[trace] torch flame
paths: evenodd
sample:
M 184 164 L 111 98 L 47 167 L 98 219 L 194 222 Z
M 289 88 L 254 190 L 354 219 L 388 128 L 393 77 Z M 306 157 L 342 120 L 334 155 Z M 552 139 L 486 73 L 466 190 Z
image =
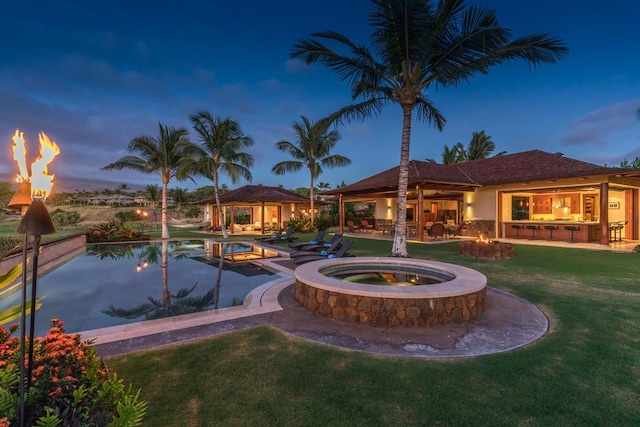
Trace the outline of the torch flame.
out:
M 23 132 L 16 130 L 15 134 L 12 139 L 13 141 L 13 155 L 14 159 L 17 163 L 19 168 L 19 173 L 16 179 L 17 182 L 29 181 L 29 174 L 27 170 L 26 161 L 26 150 Z
M 31 181 L 31 194 L 33 199 L 37 199 L 44 200 L 50 193 L 53 186 L 53 181 L 54 175 L 48 175 L 48 165 L 60 152 L 58 145 L 47 137 L 42 131 L 39 135 L 40 149 L 39 156 L 32 164 L 31 168 L 32 172 Z

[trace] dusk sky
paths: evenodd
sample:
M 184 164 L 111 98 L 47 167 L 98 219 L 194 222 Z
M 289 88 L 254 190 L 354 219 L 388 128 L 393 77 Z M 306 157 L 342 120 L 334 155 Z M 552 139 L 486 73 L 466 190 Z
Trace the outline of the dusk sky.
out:
M 291 159 L 274 148 L 277 141 L 284 139 L 296 142 L 291 125 L 303 115 L 314 121 L 351 102 L 348 86 L 322 65 L 307 66 L 288 57 L 295 42 L 317 31 L 334 30 L 370 47 L 368 19 L 370 1 L 359 0 L 311 2 L 282 0 L 266 1 L 145 1 L 18 0 L 3 2 L 0 18 L 0 140 L 5 147 L 0 162 L 0 177 L 18 173 L 11 154 L 11 138 L 17 128 L 26 134 L 28 157 L 37 156 L 39 131 L 44 131 L 62 150 L 48 170 L 58 176 L 91 178 L 131 184 L 161 183 L 157 177 L 128 171 L 100 171 L 102 167 L 127 154 L 126 147 L 132 138 L 142 135 L 158 136 L 158 124 L 188 128 L 195 142 L 188 115 L 202 109 L 239 121 L 244 132 L 256 141 L 250 152 L 254 155 L 253 183 L 293 188 L 309 186 L 308 171 L 280 176 L 270 173 L 274 163 Z M 592 0 L 476 0 L 471 3 L 496 10 L 501 24 L 513 31 L 513 36 L 545 31 L 564 40 L 570 51 L 563 61 L 531 69 L 525 61 L 510 62 L 457 87 L 427 93 L 448 121 L 443 133 L 414 119 L 410 159 L 419 160 L 431 158 L 441 161 L 443 145 L 467 144 L 473 131 L 485 131 L 496 143 L 496 150 L 510 153 L 538 149 L 602 165 L 618 166 L 622 160 L 640 156 L 640 121 L 635 113 L 640 104 L 640 35 L 638 31 L 640 3 L 634 0 L 607 2 Z M 397 165 L 400 157 L 401 111 L 398 105 L 389 105 L 381 116 L 338 128 L 342 137 L 334 151 L 352 159 L 351 167 L 326 170 L 319 178 L 333 188 L 342 182 L 349 184 Z M 195 188 L 191 182 L 173 182 L 169 186 Z M 223 181 L 233 189 L 246 184 L 245 180 L 232 185 L 225 177 Z M 211 185 L 208 180 L 198 180 L 199 185 Z

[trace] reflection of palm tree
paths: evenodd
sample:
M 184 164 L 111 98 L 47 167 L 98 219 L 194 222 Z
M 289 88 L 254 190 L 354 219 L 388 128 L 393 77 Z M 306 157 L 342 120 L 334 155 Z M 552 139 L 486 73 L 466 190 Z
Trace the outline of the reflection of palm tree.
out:
M 102 312 L 110 316 L 131 319 L 137 318 L 143 316 L 147 319 L 153 319 L 173 316 L 201 311 L 214 303 L 214 288 L 201 296 L 189 296 L 196 289 L 197 282 L 190 288 L 184 288 L 180 289 L 174 294 L 171 293 L 168 286 L 168 252 L 169 242 L 166 240 L 162 240 L 162 248 L 161 252 L 162 258 L 162 295 L 159 300 L 152 297 L 147 297 L 148 302 L 131 308 L 118 308 L 112 305 Z M 157 256 L 157 245 L 151 245 L 143 252 L 150 256 Z M 151 250 L 152 247 L 156 249 Z
M 134 245 L 129 244 L 129 245 L 100 244 L 99 244 L 92 244 L 87 250 L 88 255 L 96 256 L 100 259 L 104 259 L 109 258 L 115 260 L 125 259 L 123 258 L 129 259 L 133 258 L 133 251 Z
M 213 305 L 214 309 L 218 309 L 219 300 L 219 296 L 221 284 L 221 279 L 222 273 L 224 266 L 224 255 L 229 244 L 223 244 L 221 248 L 218 267 L 214 289 L 214 297 L 213 301 L 214 301 Z

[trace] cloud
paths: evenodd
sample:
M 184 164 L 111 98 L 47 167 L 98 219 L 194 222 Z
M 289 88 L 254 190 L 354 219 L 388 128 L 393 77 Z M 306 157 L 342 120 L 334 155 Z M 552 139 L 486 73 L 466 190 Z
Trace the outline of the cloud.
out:
M 591 112 L 573 121 L 568 126 L 574 130 L 566 134 L 560 138 L 560 142 L 565 146 L 574 145 L 609 145 L 611 136 L 621 131 L 628 129 L 637 124 L 637 118 L 635 113 L 640 103 L 639 99 L 633 99 L 628 101 L 611 105 Z

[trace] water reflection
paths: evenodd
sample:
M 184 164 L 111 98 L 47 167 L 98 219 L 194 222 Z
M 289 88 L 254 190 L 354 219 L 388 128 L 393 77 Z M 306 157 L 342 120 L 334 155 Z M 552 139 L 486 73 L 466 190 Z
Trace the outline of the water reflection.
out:
M 181 288 L 173 294 L 168 285 L 168 255 L 170 243 L 163 239 L 160 249 L 154 243 L 140 249 L 141 260 L 138 264 L 138 270 L 141 266 L 142 258 L 144 258 L 144 263 L 151 264 L 157 264 L 159 255 L 161 259 L 162 292 L 159 300 L 151 296 L 147 296 L 147 302 L 128 308 L 121 308 L 111 305 L 101 312 L 110 316 L 131 319 L 142 317 L 146 320 L 162 318 L 202 311 L 207 307 L 213 305 L 217 309 L 217 300 L 214 296 L 218 291 L 220 285 L 221 275 L 219 270 L 214 288 L 200 296 L 192 295 L 197 286 L 197 281 L 190 287 Z M 177 259 L 183 258 L 188 255 L 175 250 L 174 254 Z M 173 249 L 179 248 L 179 242 L 172 242 Z

